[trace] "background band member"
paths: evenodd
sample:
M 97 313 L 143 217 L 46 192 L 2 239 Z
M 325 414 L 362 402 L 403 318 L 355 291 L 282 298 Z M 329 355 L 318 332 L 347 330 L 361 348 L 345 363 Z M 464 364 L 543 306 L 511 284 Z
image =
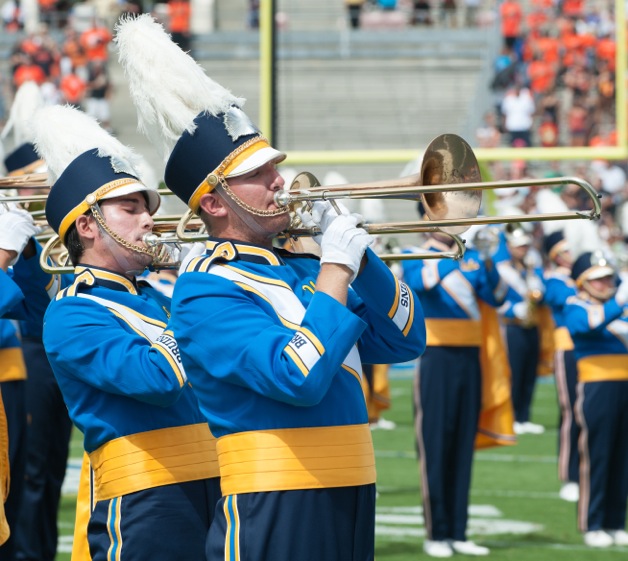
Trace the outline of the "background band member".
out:
M 512 399 L 515 416 L 515 434 L 529 433 L 536 434 L 544 432 L 544 427 L 530 421 L 532 402 L 541 352 L 538 307 L 542 301 L 545 289 L 543 284 L 541 263 L 536 261 L 531 251 L 532 237 L 517 223 L 506 225 L 506 246 L 510 257 L 495 264 L 501 277 L 508 286 L 506 301 L 499 309 L 502 322 L 505 327 L 505 335 L 512 378 Z
M 66 471 L 72 425 L 44 349 L 42 338 L 43 309 L 41 314 L 19 320 L 21 340 L 27 375 L 25 382 L 25 408 L 28 421 L 24 433 L 25 441 L 21 448 L 26 457 L 18 471 L 12 467 L 14 488 L 9 500 L 12 509 L 15 500 L 20 513 L 12 528 L 12 537 L 0 554 L 0 560 L 5 553 L 10 559 L 14 554 L 18 559 L 38 560 L 53 559 L 57 553 L 58 531 L 58 513 L 62 486 Z M 20 86 L 13 101 L 9 120 L 2 133 L 7 142 L 12 136 L 13 148 L 4 161 L 9 176 L 46 172 L 46 164 L 36 152 L 29 122 L 35 112 L 45 104 L 41 89 L 35 82 L 29 81 Z M 13 405 L 5 394 L 5 401 L 11 434 L 18 419 L 11 411 Z M 35 244 L 35 253 L 25 251 L 34 267 L 39 268 L 40 245 Z M 24 196 L 46 193 L 40 189 L 19 188 L 17 193 Z M 42 203 L 25 203 L 30 212 L 44 208 Z M 32 292 L 27 290 L 26 299 L 32 299 Z M 46 306 L 50 300 L 44 295 Z
M 544 251 L 549 262 L 544 277 L 546 288 L 544 303 L 550 307 L 555 326 L 554 335 L 555 356 L 554 361 L 554 369 L 560 413 L 558 443 L 558 475 L 562 485 L 559 497 L 571 502 L 578 502 L 578 444 L 579 428 L 574 416 L 574 407 L 576 396 L 577 374 L 576 361 L 571 338 L 565 322 L 564 309 L 567 299 L 576 293 L 576 288 L 571 276 L 571 269 L 573 261 L 569 247 L 561 231 L 555 231 L 544 238 Z
M 578 527 L 583 532 L 585 544 L 592 547 L 607 547 L 611 544 L 628 546 L 628 534 L 625 530 L 628 495 L 628 418 L 627 412 L 628 396 L 628 283 L 624 280 L 617 289 L 616 271 L 601 254 L 585 252 L 575 261 L 571 273 L 579 293 L 568 300 L 565 310 L 565 319 L 574 343 L 578 372 L 577 420 L 580 426 L 580 494 L 578 506 Z
M 471 555 L 487 555 L 489 549 L 466 539 L 466 532 L 474 446 L 478 429 L 482 395 L 481 348 L 482 344 L 481 309 L 478 299 L 493 307 L 503 304 L 507 288 L 488 256 L 468 249 L 463 259 L 403 260 L 404 279 L 418 296 L 426 317 L 427 347 L 419 362 L 414 387 L 415 427 L 421 474 L 424 514 L 427 536 L 423 547 L 428 556 L 449 557 L 455 552 Z M 433 233 L 421 249 L 430 251 L 452 251 L 453 238 L 441 233 Z
M 177 345 L 169 329 L 169 299 L 135 277 L 153 262 L 154 255 L 145 245 L 142 237 L 153 229 L 152 215 L 161 202 L 157 191 L 142 184 L 135 169 L 138 159 L 131 151 L 101 129 L 94 120 L 74 108 L 57 106 L 41 109 L 34 120 L 37 150 L 47 160 L 52 186 L 46 205 L 46 219 L 66 246 L 75 269 L 74 282 L 58 294 L 45 313 L 44 344 L 72 420 L 84 436 L 84 446 L 92 469 L 93 497 L 87 535 L 92 560 L 108 560 L 113 550 L 119 559 L 196 559 L 203 558 L 206 535 L 219 493 L 213 438 L 201 414 L 180 361 Z
M 304 222 L 319 225 L 321 258 L 274 249 L 274 238 L 289 226 L 289 213 L 274 202 L 274 196 L 285 184 L 275 166 L 286 156 L 271 146 L 240 108 L 242 102 L 207 77 L 190 57 L 184 54 L 151 18 L 143 17 L 118 24 L 116 40 L 143 128 L 151 114 L 176 129 L 160 131 L 173 141 L 166 166 L 165 183 L 203 220 L 211 234 L 205 254 L 191 261 L 175 285 L 171 324 L 178 341 L 184 365 L 217 442 L 223 497 L 209 535 L 207 557 L 211 561 L 239 558 L 283 560 L 372 560 L 374 556 L 375 461 L 360 375 L 361 363 L 390 363 L 414 358 L 424 349 L 424 328 L 419 307 L 406 285 L 398 281 L 383 262 L 368 248 L 373 238 L 359 226 L 359 214 L 337 214 L 329 203 L 315 203 L 311 215 L 303 215 Z M 179 87 L 195 76 L 193 90 L 157 91 L 147 79 L 146 56 L 155 57 L 165 65 L 150 70 L 162 85 Z M 178 108 L 160 104 L 162 94 L 182 100 Z

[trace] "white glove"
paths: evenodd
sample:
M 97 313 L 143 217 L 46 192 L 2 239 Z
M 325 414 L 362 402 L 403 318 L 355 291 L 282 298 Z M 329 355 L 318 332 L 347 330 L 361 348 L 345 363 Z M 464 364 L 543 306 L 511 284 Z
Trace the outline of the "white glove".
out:
M 525 322 L 529 320 L 529 306 L 527 302 L 520 302 L 515 304 L 514 304 L 512 309 L 515 317 L 520 320 Z
M 339 215 L 332 205 L 330 201 L 315 201 L 309 211 L 305 206 L 297 210 L 297 214 L 305 228 L 311 228 L 318 227 L 324 233 L 333 220 Z M 335 203 L 341 214 L 347 216 L 350 214 L 347 208 L 337 200 Z M 322 235 L 317 235 L 312 237 L 320 246 Z
M 526 277 L 526 281 L 527 287 L 529 292 L 535 292 L 542 296 L 545 292 L 545 287 L 541 279 L 535 274 L 531 274 Z
M 362 228 L 356 226 L 362 219 L 361 215 L 355 214 L 337 216 L 326 228 L 321 240 L 322 255 L 320 260 L 321 264 L 328 263 L 342 264 L 348 267 L 353 273 L 350 283 L 354 280 L 358 273 L 365 250 L 374 242 L 374 238 Z
M 26 211 L 22 209 L 12 209 L 0 215 L 0 248 L 9 251 L 15 251 L 19 256 L 24 249 L 30 239 L 42 230 L 34 224 L 32 216 Z
M 617 290 L 615 295 L 615 299 L 618 304 L 623 307 L 628 301 L 628 280 L 623 280 L 619 286 Z
M 16 203 L 12 202 L 5 202 L 3 201 L 4 195 L 0 195 L 0 214 L 3 214 L 12 210 L 16 210 L 20 208 L 18 206 Z

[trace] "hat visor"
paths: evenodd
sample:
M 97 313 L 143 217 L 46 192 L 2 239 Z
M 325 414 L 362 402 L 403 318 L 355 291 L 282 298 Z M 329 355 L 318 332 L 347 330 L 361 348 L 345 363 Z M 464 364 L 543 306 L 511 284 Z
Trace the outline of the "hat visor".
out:
M 270 162 L 278 163 L 282 161 L 286 158 L 286 154 L 275 149 L 269 146 L 267 146 L 253 153 L 235 168 L 226 176 L 230 178 L 241 176 L 262 166 Z
M 529 236 L 525 235 L 524 236 L 516 237 L 518 238 L 508 240 L 508 245 L 515 247 L 529 246 L 532 242 L 532 240 Z
M 615 275 L 615 270 L 608 266 L 594 266 L 587 272 L 583 273 L 583 280 L 587 281 L 591 280 L 595 280 Z
M 157 211 L 161 203 L 161 197 L 155 189 L 150 188 L 143 184 L 138 182 L 134 182 L 110 191 L 99 199 L 102 200 L 117 198 L 129 194 L 139 192 L 145 192 L 148 200 L 149 212 L 152 216 Z

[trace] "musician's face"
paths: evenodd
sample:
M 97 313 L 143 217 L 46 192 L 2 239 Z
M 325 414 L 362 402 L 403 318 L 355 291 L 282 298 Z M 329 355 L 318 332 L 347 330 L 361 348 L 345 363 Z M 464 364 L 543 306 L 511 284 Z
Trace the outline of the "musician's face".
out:
M 608 275 L 601 278 L 588 280 L 584 282 L 583 287 L 591 296 L 602 302 L 606 301 L 613 297 L 617 289 L 616 282 L 613 275 Z
M 526 244 L 527 245 L 509 246 L 509 250 L 513 259 L 516 261 L 522 261 L 529 250 L 530 246 Z
M 275 194 L 284 188 L 285 182 L 277 170 L 275 164 L 270 162 L 244 175 L 228 179 L 228 184 L 233 193 L 245 203 L 257 210 L 264 211 L 274 211 L 279 208 L 274 199 Z M 255 238 L 259 236 L 272 237 L 287 228 L 290 222 L 290 216 L 288 212 L 273 216 L 258 216 L 249 212 L 245 214 L 238 213 L 242 223 L 239 227 L 244 230 L 250 230 L 249 234 Z M 248 239 L 253 243 L 261 243 L 256 239 Z
M 108 228 L 124 240 L 138 246 L 145 247 L 142 237 L 152 231 L 154 223 L 153 219 L 149 212 L 147 200 L 142 193 L 138 192 L 114 198 L 100 201 L 100 207 Z M 131 271 L 141 271 L 150 264 L 152 257 L 125 247 L 114 240 L 106 233 L 101 232 L 99 243 L 104 257 L 117 264 L 117 268 L 109 264 L 107 268 L 122 269 L 118 272 L 125 273 Z

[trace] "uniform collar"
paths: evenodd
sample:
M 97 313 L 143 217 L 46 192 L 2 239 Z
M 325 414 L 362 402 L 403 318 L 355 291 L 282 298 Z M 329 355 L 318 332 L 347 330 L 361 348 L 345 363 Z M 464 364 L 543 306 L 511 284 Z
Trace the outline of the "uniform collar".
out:
M 130 293 L 136 295 L 138 294 L 138 285 L 135 276 L 132 281 L 123 275 L 101 268 L 93 266 L 84 266 L 80 265 L 75 268 L 75 280 L 80 280 L 84 282 L 89 279 L 92 281 L 87 284 L 93 284 L 114 290 Z
M 225 243 L 234 250 L 236 255 L 235 259 L 252 263 L 280 266 L 285 264 L 283 260 L 276 251 L 272 250 L 256 245 L 238 241 L 228 240 L 217 238 L 210 238 L 206 243 L 206 254 L 211 256 L 215 250 L 225 251 Z

